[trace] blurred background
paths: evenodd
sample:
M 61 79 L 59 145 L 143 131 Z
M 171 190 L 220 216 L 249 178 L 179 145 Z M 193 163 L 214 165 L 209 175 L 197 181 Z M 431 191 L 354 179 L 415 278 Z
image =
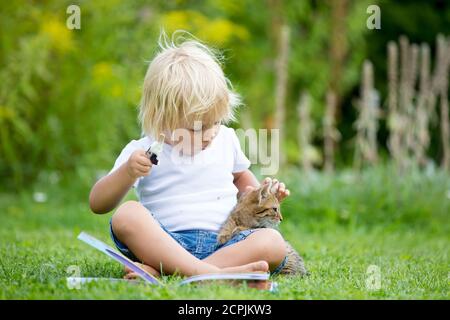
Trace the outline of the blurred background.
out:
M 450 183 L 450 139 L 448 93 L 448 80 L 450 61 L 450 2 L 443 0 L 242 0 L 96 1 L 19 0 L 0 2 L 0 239 L 0 298 L 112 298 L 269 298 L 264 294 L 223 288 L 219 290 L 143 289 L 105 286 L 82 290 L 68 290 L 64 282 L 70 265 L 80 266 L 83 276 L 122 277 L 121 267 L 78 243 L 76 236 L 83 229 L 110 243 L 108 232 L 109 215 L 92 215 L 88 203 L 89 190 L 97 179 L 109 171 L 125 144 L 140 137 L 137 114 L 143 80 L 149 62 L 156 52 L 160 31 L 186 30 L 224 55 L 223 69 L 246 104 L 239 111 L 235 128 L 279 128 L 281 135 L 281 165 L 276 177 L 285 182 L 292 194 L 282 204 L 284 220 L 280 227 L 283 235 L 304 257 L 312 276 L 306 279 L 280 280 L 280 298 L 448 298 Z M 66 11 L 71 4 L 80 8 L 80 29 L 69 29 L 67 23 L 74 11 Z M 383 283 L 374 289 L 367 281 L 367 270 L 378 270 Z M 260 177 L 259 165 L 252 165 L 251 170 Z M 137 199 L 131 190 L 125 199 Z
M 81 28 L 72 30 L 66 28 L 66 9 L 73 1 L 19 1 L 0 3 L 0 62 L 0 169 L 1 187 L 6 189 L 27 187 L 37 180 L 64 179 L 65 173 L 77 173 L 81 183 L 95 171 L 109 169 L 121 148 L 130 140 L 140 136 L 136 113 L 148 61 L 154 56 L 159 33 L 162 28 L 169 34 L 178 29 L 186 30 L 224 54 L 224 70 L 246 103 L 239 113 L 239 121 L 231 126 L 249 128 L 278 128 L 282 130 L 283 164 L 305 169 L 328 169 L 366 165 L 393 160 L 402 168 L 413 162 L 422 166 L 431 163 L 449 168 L 448 99 L 448 38 L 450 22 L 450 4 L 445 0 L 422 1 L 294 1 L 284 0 L 253 1 L 218 0 L 196 1 L 75 1 L 81 10 Z M 380 7 L 381 29 L 369 29 L 367 21 L 372 14 L 366 8 L 374 4 Z M 444 51 L 437 52 L 440 40 Z M 392 57 L 388 59 L 389 43 Z

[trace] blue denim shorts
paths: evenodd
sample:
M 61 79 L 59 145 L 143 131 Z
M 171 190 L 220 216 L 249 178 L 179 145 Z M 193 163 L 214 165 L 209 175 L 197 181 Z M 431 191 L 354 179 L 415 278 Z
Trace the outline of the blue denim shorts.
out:
M 184 248 L 193 255 L 199 259 L 203 259 L 220 249 L 236 243 L 245 239 L 251 234 L 260 229 L 252 229 L 244 230 L 235 235 L 227 242 L 223 244 L 219 244 L 217 241 L 217 237 L 218 233 L 213 231 L 193 229 L 195 230 L 187 230 L 172 232 L 169 231 L 160 223 L 161 228 L 166 232 Z M 139 262 L 139 260 L 126 245 L 121 242 L 115 235 L 112 228 L 111 219 L 110 221 L 110 235 L 115 245 L 120 252 L 133 261 Z M 277 268 L 271 272 L 272 276 L 278 274 L 284 267 L 287 261 L 287 255 Z

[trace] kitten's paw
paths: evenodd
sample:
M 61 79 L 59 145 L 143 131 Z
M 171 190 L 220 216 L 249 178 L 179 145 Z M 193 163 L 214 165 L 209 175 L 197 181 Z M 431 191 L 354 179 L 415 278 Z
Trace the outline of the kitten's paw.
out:
M 219 244 L 223 244 L 227 242 L 229 237 L 223 235 L 218 237 L 218 242 Z

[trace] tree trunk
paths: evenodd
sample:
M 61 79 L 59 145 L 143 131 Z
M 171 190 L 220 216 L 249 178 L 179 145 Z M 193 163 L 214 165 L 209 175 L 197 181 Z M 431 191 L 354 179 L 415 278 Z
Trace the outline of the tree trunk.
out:
M 329 90 L 327 93 L 326 102 L 326 110 L 323 122 L 324 138 L 324 167 L 326 172 L 331 173 L 334 171 L 334 161 L 335 147 L 336 143 L 340 138 L 340 134 L 335 125 L 335 117 L 337 101 L 336 100 L 336 96 L 333 91 Z
M 285 139 L 285 108 L 288 74 L 289 37 L 290 31 L 288 25 L 283 25 L 280 30 L 280 38 L 276 68 L 276 79 L 275 102 L 275 128 L 280 130 L 280 144 L 279 149 L 280 155 L 280 165 L 284 165 L 286 162 L 285 152 L 283 147 Z

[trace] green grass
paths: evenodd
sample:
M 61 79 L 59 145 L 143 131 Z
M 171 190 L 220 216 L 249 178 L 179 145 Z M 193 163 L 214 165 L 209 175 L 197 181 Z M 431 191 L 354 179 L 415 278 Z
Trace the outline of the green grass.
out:
M 31 190 L 18 193 L 2 193 L 0 200 L 0 299 L 380 299 L 449 299 L 449 248 L 450 178 L 440 172 L 424 174 L 414 172 L 400 178 L 390 168 L 376 168 L 355 176 L 350 172 L 343 172 L 333 177 L 322 175 L 304 176 L 294 170 L 286 170 L 283 175 L 293 195 L 282 206 L 284 218 L 280 231 L 303 255 L 311 276 L 304 278 L 274 278 L 279 284 L 279 293 L 263 292 L 241 286 L 214 285 L 177 287 L 175 279 L 165 278 L 167 286 L 159 288 L 139 284 L 115 283 L 91 283 L 72 290 L 67 287 L 65 277 L 72 275 L 67 268 L 72 265 L 80 267 L 81 276 L 118 277 L 122 275 L 121 266 L 75 238 L 82 229 L 112 244 L 108 234 L 109 215 L 99 216 L 90 213 L 87 204 L 87 189 L 79 186 L 70 188 L 56 185 L 36 186 L 30 189 L 47 192 L 49 199 L 44 203 L 35 203 Z M 368 269 L 372 264 L 380 269 L 381 288 L 376 290 L 367 289 Z

